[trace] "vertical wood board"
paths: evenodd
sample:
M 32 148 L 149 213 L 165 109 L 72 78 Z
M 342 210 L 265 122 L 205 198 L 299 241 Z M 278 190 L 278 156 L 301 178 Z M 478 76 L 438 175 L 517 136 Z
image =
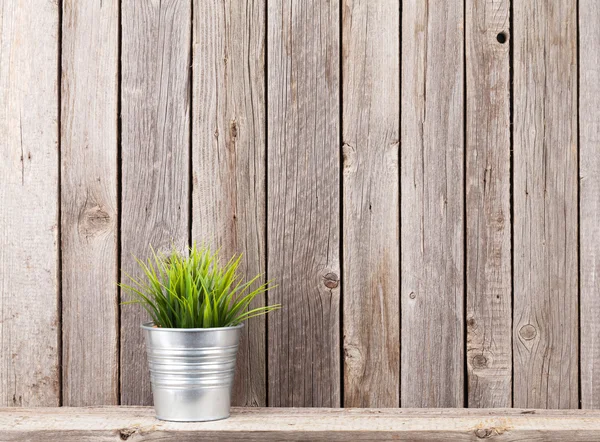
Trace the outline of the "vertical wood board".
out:
M 265 1 L 237 1 L 227 0 L 223 2 L 194 1 L 193 133 L 193 240 L 220 250 L 222 262 L 226 262 L 233 254 L 243 253 L 239 273 L 249 279 L 265 271 L 266 246 L 265 241 L 266 198 L 265 193 L 265 72 Z M 266 406 L 266 317 L 257 317 L 249 320 L 243 330 L 238 356 L 232 404 L 246 406 Z M 264 305 L 265 295 L 256 297 L 249 309 Z
M 399 263 L 399 174 L 398 170 L 400 93 L 399 2 L 373 2 L 362 0 L 345 0 L 342 5 L 343 99 L 343 173 L 344 180 L 343 199 L 344 288 L 344 407 L 398 407 L 400 402 L 399 376 L 400 372 Z
M 580 302 L 581 340 L 580 344 L 581 354 L 581 407 L 600 409 L 600 51 L 600 4 L 594 0 L 579 0 L 579 83 L 580 89 L 579 94 L 580 156 L 579 163 L 580 187 L 580 266 L 581 287 Z
M 401 402 L 403 407 L 462 407 L 464 403 L 464 351 L 463 347 L 464 257 L 464 79 L 463 64 L 464 4 L 460 0 L 440 1 L 419 2 L 404 1 L 402 11 L 401 151 L 401 303 L 402 309 L 401 348 Z
M 45 1 L 17 2 L 13 0 L 1 0 L 0 5 L 0 320 L 0 403 L 4 406 L 57 406 L 60 402 L 59 335 L 59 287 L 58 214 L 59 170 L 58 159 L 59 11 L 56 3 Z
M 191 76 L 191 0 L 170 0 L 159 2 L 122 2 L 122 80 L 121 89 L 122 123 L 122 201 L 121 268 L 134 277 L 141 275 L 133 256 L 145 259 L 151 253 L 150 246 L 157 250 L 170 250 L 174 247 L 184 252 L 189 240 L 189 161 Z M 150 405 L 152 401 L 145 347 L 140 325 L 149 319 L 144 311 L 131 305 L 123 305 L 121 311 L 121 403 L 129 405 L 139 404 Z M 128 298 L 123 290 L 122 297 L 125 302 Z
M 114 0 L 97 3 L 64 0 L 63 7 L 61 109 L 61 193 L 63 372 L 63 405 L 70 406 L 108 405 L 118 404 L 118 296 L 117 281 L 118 249 L 117 157 L 118 145 L 118 30 L 119 2 Z
M 339 107 L 340 79 L 339 2 L 334 0 L 328 2 L 284 0 L 270 2 L 268 6 L 268 191 L 267 243 L 268 247 L 268 277 L 276 280 L 278 288 L 268 295 L 269 303 L 282 303 L 283 309 L 268 316 L 268 402 L 270 406 L 340 406 L 340 266 L 339 262 L 340 174 L 340 134 Z
M 513 196 L 514 218 L 514 316 L 513 342 L 514 362 L 514 406 L 538 408 L 578 408 L 578 348 L 577 151 L 577 115 L 576 0 L 550 2 L 538 0 L 527 2 L 514 2 L 514 54 L 514 127 Z
M 510 179 L 510 122 L 509 21 L 510 1 L 466 0 L 466 67 L 467 85 L 466 120 L 466 212 L 467 216 L 466 235 L 467 309 L 466 313 L 467 342 L 468 407 L 510 407 L 512 402 L 512 313 Z

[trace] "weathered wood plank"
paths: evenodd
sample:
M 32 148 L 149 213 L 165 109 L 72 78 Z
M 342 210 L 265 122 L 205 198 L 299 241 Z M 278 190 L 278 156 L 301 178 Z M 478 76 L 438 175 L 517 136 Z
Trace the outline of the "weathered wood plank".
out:
M 466 208 L 467 340 L 468 407 L 510 407 L 512 402 L 512 312 L 510 182 L 510 113 L 509 26 L 510 0 L 466 0 L 466 73 L 467 77 L 466 130 Z
M 164 0 L 160 2 L 122 2 L 122 251 L 122 269 L 131 275 L 139 275 L 133 255 L 144 258 L 150 253 L 149 244 L 156 249 L 186 248 L 189 238 L 189 161 L 191 76 L 191 0 Z M 122 404 L 152 404 L 152 399 L 144 343 L 140 327 L 147 317 L 143 311 L 127 304 L 121 311 L 121 397 Z
M 600 54 L 597 49 L 600 45 L 600 4 L 594 0 L 579 0 L 579 7 L 579 90 L 580 176 L 580 266 L 581 288 L 580 301 L 581 341 L 580 345 L 581 357 L 581 404 L 583 408 L 600 408 L 600 222 Z
M 85 440 L 91 442 L 128 440 L 227 441 L 258 441 L 283 440 L 290 441 L 319 440 L 326 441 L 399 440 L 422 441 L 474 441 L 491 439 L 495 441 L 595 441 L 600 430 L 600 411 L 567 410 L 563 411 L 508 409 L 479 409 L 475 410 L 457 409 L 355 409 L 233 408 L 231 418 L 220 421 L 182 424 L 155 420 L 153 409 L 138 407 L 107 407 L 99 408 L 0 409 L 0 432 L 5 441 L 25 440 L 51 442 L 65 442 Z
M 577 157 L 577 115 L 576 0 L 550 2 L 537 0 L 514 3 L 514 109 L 513 161 L 514 243 L 514 405 L 520 407 L 557 408 L 576 408 L 578 404 L 578 346 Z
M 343 194 L 344 282 L 344 406 L 349 407 L 399 407 L 400 382 L 399 261 L 399 175 L 398 171 L 400 54 L 399 45 L 399 1 L 375 2 L 363 0 L 345 0 L 342 7 L 343 65 L 343 132 L 344 190 Z
M 0 404 L 7 406 L 51 406 L 59 404 L 59 297 L 58 206 L 59 196 L 58 113 L 59 105 L 58 84 L 59 10 L 56 2 L 41 1 L 21 2 L 0 0 L 0 299 Z
M 463 406 L 464 384 L 463 312 L 464 286 L 464 219 L 463 177 L 464 145 L 463 46 L 464 6 L 461 0 L 441 1 L 423 2 L 404 1 L 402 10 L 401 155 L 401 295 L 402 314 L 401 401 L 405 407 L 450 407 Z
M 340 122 L 339 117 L 339 0 L 326 2 L 285 0 L 270 3 L 268 10 L 268 220 L 268 276 L 275 279 L 279 285 L 268 297 L 269 303 L 282 303 L 284 309 L 268 316 L 268 403 L 272 406 L 340 406 L 339 253 Z
M 104 3 L 67 0 L 62 3 L 63 9 L 61 114 L 61 191 L 63 374 L 63 405 L 72 406 L 118 404 L 118 291 L 116 286 L 118 258 L 117 232 L 118 220 L 117 185 L 118 115 L 118 28 L 119 4 L 118 0 L 108 0 Z
M 198 0 L 194 2 L 193 133 L 193 239 L 220 249 L 221 256 L 226 259 L 237 253 L 243 253 L 244 257 L 240 267 L 241 273 L 250 278 L 265 271 L 266 248 L 265 239 L 266 204 L 265 185 L 266 174 L 265 159 L 265 94 L 264 89 L 265 1 L 240 1 L 228 0 L 221 2 Z M 238 405 L 266 406 L 266 317 L 256 317 L 247 322 L 241 339 L 232 402 Z M 265 296 L 256 297 L 250 309 L 264 304 Z

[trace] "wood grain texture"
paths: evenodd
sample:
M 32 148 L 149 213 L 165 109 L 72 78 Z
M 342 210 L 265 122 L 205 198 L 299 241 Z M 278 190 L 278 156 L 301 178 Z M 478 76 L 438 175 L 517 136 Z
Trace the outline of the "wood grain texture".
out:
M 510 180 L 510 119 L 509 22 L 510 0 L 466 0 L 466 73 L 467 77 L 466 130 L 466 215 L 467 338 L 468 407 L 510 407 L 512 403 L 512 315 Z
M 187 245 L 189 238 L 189 169 L 191 61 L 191 0 L 165 0 L 157 2 L 123 2 L 122 7 L 122 224 L 121 266 L 124 271 L 134 276 L 139 275 L 133 255 L 144 259 L 151 253 L 149 247 L 170 250 L 173 246 L 182 251 Z M 148 320 L 146 313 L 127 304 L 121 311 L 121 400 L 123 404 L 152 404 L 144 340 L 139 325 Z
M 266 202 L 265 189 L 266 170 L 265 163 L 265 56 L 265 0 L 227 1 L 220 2 L 199 0 L 194 2 L 193 132 L 193 240 L 219 249 L 224 262 L 235 254 L 244 253 L 239 272 L 249 278 L 265 271 L 266 248 L 265 239 Z M 256 317 L 247 322 L 240 342 L 232 401 L 235 405 L 266 406 L 266 317 Z M 258 296 L 249 308 L 264 305 L 265 296 Z
M 91 442 L 130 440 L 170 440 L 183 442 L 204 441 L 378 441 L 396 440 L 417 441 L 479 441 L 484 440 L 542 442 L 561 441 L 565 442 L 596 441 L 600 426 L 600 411 L 575 410 L 473 409 L 357 409 L 233 408 L 229 420 L 183 424 L 156 420 L 153 409 L 138 407 L 66 408 L 0 409 L 0 432 L 5 441 L 77 442 L 84 440 Z
M 600 4 L 593 0 L 579 0 L 579 111 L 580 157 L 579 162 L 580 186 L 580 267 L 581 287 L 580 302 L 581 340 L 580 344 L 581 358 L 581 404 L 583 408 L 600 408 L 600 222 L 600 54 L 597 49 L 600 45 Z
M 463 315 L 464 283 L 464 195 L 463 183 L 464 141 L 463 2 L 458 0 L 422 2 L 404 1 L 402 10 L 401 155 L 401 297 L 402 312 L 401 401 L 405 407 L 463 407 L 464 383 Z
M 62 2 L 63 10 L 61 108 L 61 192 L 63 375 L 63 405 L 73 406 L 118 404 L 118 291 L 116 286 L 118 258 L 117 234 L 118 222 L 117 189 L 118 113 L 118 47 L 119 1 L 108 0 L 103 3 L 67 0 Z
M 324 2 L 316 0 L 284 0 L 268 4 L 268 210 L 268 277 L 277 280 L 278 288 L 268 295 L 268 303 L 282 303 L 283 309 L 268 316 L 268 402 L 270 406 L 340 406 L 340 288 L 339 247 L 340 189 L 339 52 L 339 0 Z
M 58 201 L 59 193 L 58 138 L 59 80 L 58 65 L 59 11 L 56 3 L 45 1 L 18 2 L 13 0 L 0 0 L 0 372 L 0 403 L 4 406 L 54 406 L 59 404 L 59 304 Z
M 343 197 L 344 285 L 343 307 L 344 321 L 344 407 L 398 407 L 400 402 L 400 368 L 399 207 L 399 176 L 398 167 L 400 106 L 399 102 L 400 62 L 399 38 L 400 26 L 399 2 L 373 2 L 362 0 L 345 0 L 342 7 L 343 97 L 343 166 L 344 188 Z
M 578 404 L 578 330 L 577 171 L 577 112 L 576 1 L 547 1 L 514 2 L 514 108 L 513 162 L 514 246 L 514 405 L 518 407 L 559 408 L 576 408 Z

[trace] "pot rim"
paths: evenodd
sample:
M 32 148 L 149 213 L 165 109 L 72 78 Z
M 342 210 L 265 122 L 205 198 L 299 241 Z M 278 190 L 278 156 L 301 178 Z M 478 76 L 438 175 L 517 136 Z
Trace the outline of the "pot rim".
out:
M 219 331 L 239 329 L 243 328 L 245 324 L 242 322 L 241 324 L 234 326 L 222 327 L 200 328 L 172 328 L 154 327 L 154 324 L 151 320 L 150 322 L 142 323 L 141 328 L 146 330 L 153 331 L 179 332 L 191 332 L 214 331 Z

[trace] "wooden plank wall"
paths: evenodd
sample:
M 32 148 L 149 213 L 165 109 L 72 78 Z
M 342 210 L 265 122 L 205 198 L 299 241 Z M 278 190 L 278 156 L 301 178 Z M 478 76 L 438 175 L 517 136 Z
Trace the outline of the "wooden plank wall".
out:
M 186 1 L 173 0 L 160 2 L 121 2 L 121 196 L 121 269 L 134 277 L 139 275 L 133 256 L 147 257 L 150 245 L 157 249 L 183 248 L 189 241 L 190 110 L 191 90 L 191 5 Z M 146 317 L 141 308 L 127 307 L 121 309 L 120 346 L 120 399 L 122 404 L 150 404 L 152 400 L 148 372 L 145 368 L 145 350 L 140 324 Z
M 118 404 L 118 348 L 115 344 L 118 336 L 118 291 L 114 282 L 118 277 L 118 231 L 117 171 L 118 59 L 119 3 L 114 0 L 98 3 L 64 0 L 63 5 L 62 24 L 61 139 L 61 227 L 62 277 L 62 392 L 63 404 L 69 406 L 83 406 L 101 403 Z M 103 69 L 89 69 L 95 63 Z
M 428 2 L 404 1 L 402 10 L 401 155 L 401 316 L 402 326 L 401 385 L 402 405 L 408 407 L 458 407 L 464 404 L 464 123 L 464 4 L 459 0 Z
M 599 80 L 600 8 L 593 0 L 445 0 L 213 1 L 185 0 L 81 3 L 70 0 L 37 4 L 0 0 L 0 397 L 4 406 L 149 404 L 152 400 L 139 324 L 146 319 L 141 310 L 120 305 L 119 270 L 136 274 L 133 255 L 144 257 L 150 248 L 182 248 L 194 241 L 221 248 L 222 255 L 244 252 L 243 272 L 278 281 L 279 287 L 255 303 L 283 303 L 284 309 L 248 324 L 241 344 L 233 403 L 245 406 L 398 407 L 483 407 L 600 408 L 600 171 Z
M 338 0 L 323 2 L 319 0 L 284 0 L 270 3 L 268 8 L 267 47 L 267 122 L 267 269 L 269 278 L 277 280 L 279 288 L 268 295 L 268 302 L 283 304 L 282 311 L 268 317 L 268 403 L 272 406 L 308 406 L 337 407 L 341 405 L 340 350 L 340 137 L 340 5 Z
M 466 360 L 468 380 L 468 407 L 510 407 L 512 402 L 512 348 L 511 329 L 512 325 L 511 302 L 512 291 L 511 268 L 511 185 L 510 104 L 510 1 L 469 0 L 466 4 L 465 52 L 466 60 L 466 172 L 466 314 Z
M 579 233 L 580 245 L 580 318 L 581 402 L 582 408 L 593 409 L 600 409 L 600 320 L 600 242 L 600 120 L 599 116 L 600 102 L 600 53 L 594 50 L 600 43 L 600 4 L 592 0 L 579 0 L 579 86 L 579 128 L 580 228 Z
M 514 2 L 513 121 L 513 184 L 514 300 L 513 321 L 514 381 L 513 402 L 516 407 L 554 408 L 578 408 L 578 189 L 577 170 L 578 156 L 577 133 L 577 13 L 575 0 L 549 2 L 541 0 L 529 2 Z
M 60 402 L 60 297 L 60 254 L 59 125 L 59 82 L 60 12 L 57 3 L 39 0 L 26 4 L 9 0 L 1 0 L 0 5 L 0 302 L 0 402 L 3 406 L 57 406 Z
M 265 81 L 265 1 L 243 2 L 228 0 L 224 3 L 199 1 L 193 3 L 193 116 L 192 168 L 193 172 L 192 219 L 192 238 L 201 243 L 220 248 L 223 255 L 244 254 L 240 269 L 253 275 L 266 272 L 265 214 L 266 206 Z M 266 406 L 266 317 L 257 317 L 249 321 L 243 331 L 235 380 L 233 403 L 248 406 Z M 253 308 L 264 304 L 265 296 L 253 300 Z
M 400 318 L 398 314 L 400 300 L 399 281 L 399 162 L 399 68 L 400 62 L 398 5 L 393 2 L 378 3 L 365 0 L 347 0 L 343 8 L 342 48 L 343 54 L 343 164 L 344 288 L 343 306 L 345 318 L 353 318 L 343 322 L 344 376 L 344 407 L 396 407 L 399 403 L 400 388 L 388 388 L 399 385 L 400 365 Z

